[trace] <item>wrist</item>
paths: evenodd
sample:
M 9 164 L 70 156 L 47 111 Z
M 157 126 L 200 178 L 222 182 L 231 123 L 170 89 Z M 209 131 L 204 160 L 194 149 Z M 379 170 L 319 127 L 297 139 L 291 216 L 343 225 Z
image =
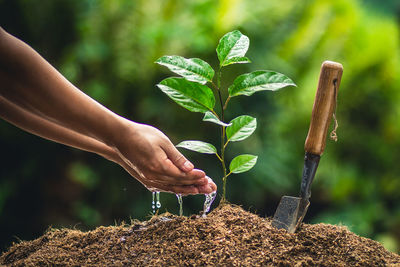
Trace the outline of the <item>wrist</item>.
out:
M 123 142 L 130 136 L 134 135 L 137 123 L 136 123 L 125 118 L 120 116 L 116 115 L 115 119 L 109 128 L 109 134 L 104 141 L 104 143 L 115 150 L 115 149 L 120 147 L 124 145 Z
M 99 155 L 108 160 L 121 165 L 122 160 L 118 154 L 115 150 L 114 148 L 108 147 L 109 149 L 106 151 L 102 153 L 96 153 Z

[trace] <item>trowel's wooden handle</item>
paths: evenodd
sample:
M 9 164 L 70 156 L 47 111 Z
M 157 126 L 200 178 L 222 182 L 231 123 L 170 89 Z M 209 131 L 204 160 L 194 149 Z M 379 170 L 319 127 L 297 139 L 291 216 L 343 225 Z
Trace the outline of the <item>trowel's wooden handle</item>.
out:
M 336 105 L 337 95 L 343 71 L 342 65 L 338 63 L 330 61 L 324 61 L 321 67 L 318 86 L 313 107 L 309 131 L 305 143 L 305 151 L 317 155 L 322 155 L 326 144 L 326 136 L 332 117 Z

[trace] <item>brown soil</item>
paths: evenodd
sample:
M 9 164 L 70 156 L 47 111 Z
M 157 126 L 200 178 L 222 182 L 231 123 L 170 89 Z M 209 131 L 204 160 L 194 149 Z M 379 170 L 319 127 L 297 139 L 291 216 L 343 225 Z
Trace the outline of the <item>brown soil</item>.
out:
M 270 219 L 265 219 L 232 205 L 224 205 L 211 212 L 205 219 L 195 215 L 189 218 L 166 214 L 155 216 L 147 222 L 134 222 L 130 225 L 101 227 L 89 232 L 67 229 L 59 230 L 51 229 L 44 235 L 36 240 L 23 242 L 14 245 L 0 257 L 0 264 L 16 266 L 66 265 L 119 266 L 185 266 L 198 265 L 219 266 L 223 265 L 234 266 L 240 265 L 251 266 L 389 266 L 400 266 L 400 256 L 386 250 L 378 242 L 358 236 L 343 227 L 324 224 L 310 225 L 304 224 L 295 235 L 272 227 Z

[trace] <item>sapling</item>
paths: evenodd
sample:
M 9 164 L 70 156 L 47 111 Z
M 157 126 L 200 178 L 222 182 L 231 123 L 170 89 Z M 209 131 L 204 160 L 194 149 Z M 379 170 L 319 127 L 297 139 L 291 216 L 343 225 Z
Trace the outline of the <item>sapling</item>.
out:
M 208 154 L 214 154 L 220 162 L 222 167 L 222 173 L 223 189 L 221 202 L 226 202 L 226 180 L 232 174 L 242 173 L 250 170 L 257 163 L 257 156 L 249 154 L 238 155 L 231 160 L 228 171 L 226 161 L 225 152 L 229 143 L 245 140 L 254 132 L 257 126 L 256 118 L 246 115 L 242 115 L 232 119 L 229 123 L 225 122 L 225 112 L 231 99 L 238 96 L 252 96 L 255 92 L 267 90 L 275 91 L 288 86 L 296 86 L 290 78 L 278 72 L 263 70 L 256 71 L 238 76 L 227 89 L 221 86 L 222 69 L 228 65 L 250 63 L 250 59 L 245 56 L 249 46 L 249 38 L 236 29 L 224 35 L 220 40 L 216 50 L 219 61 L 219 65 L 215 70 L 206 62 L 198 58 L 192 58 L 188 59 L 180 56 L 164 56 L 158 59 L 155 63 L 165 66 L 173 72 L 181 76 L 167 78 L 161 81 L 157 86 L 176 103 L 190 111 L 204 113 L 203 121 L 217 124 L 221 129 L 221 138 L 219 152 L 213 144 L 207 142 L 191 140 L 180 142 L 177 147 Z M 227 97 L 223 99 L 223 89 L 228 91 Z M 216 98 L 220 106 L 219 110 L 215 110 Z

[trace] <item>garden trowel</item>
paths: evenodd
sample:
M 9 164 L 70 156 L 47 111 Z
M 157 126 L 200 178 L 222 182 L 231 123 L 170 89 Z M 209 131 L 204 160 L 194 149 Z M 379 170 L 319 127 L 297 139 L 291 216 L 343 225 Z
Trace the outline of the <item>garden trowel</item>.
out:
M 286 229 L 289 233 L 294 233 L 303 220 L 310 204 L 309 199 L 311 196 L 311 187 L 318 165 L 321 156 L 324 150 L 326 142 L 326 137 L 329 125 L 336 108 L 337 95 L 341 79 L 343 68 L 341 64 L 330 61 L 324 61 L 321 67 L 318 86 L 313 107 L 309 131 L 305 143 L 305 159 L 299 197 L 287 196 L 282 197 L 277 209 L 273 218 L 272 225 L 279 229 Z

